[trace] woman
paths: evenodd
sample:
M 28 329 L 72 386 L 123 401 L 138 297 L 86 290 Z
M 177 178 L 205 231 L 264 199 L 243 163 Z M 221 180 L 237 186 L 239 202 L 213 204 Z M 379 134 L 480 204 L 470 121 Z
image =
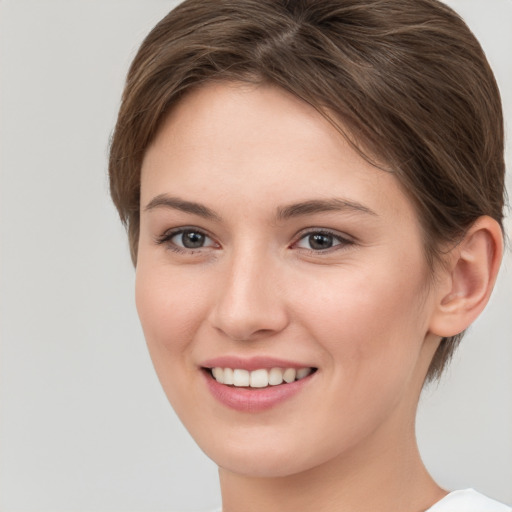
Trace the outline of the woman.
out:
M 448 492 L 437 485 L 421 463 L 414 434 L 414 418 L 423 384 L 439 377 L 464 332 L 485 307 L 493 288 L 503 251 L 502 225 L 504 197 L 503 125 L 498 89 L 482 50 L 460 18 L 437 0 L 322 0 L 208 1 L 190 0 L 181 4 L 157 25 L 143 43 L 130 69 L 110 153 L 111 194 L 128 231 L 136 274 L 137 307 L 154 366 L 170 402 L 200 447 L 219 465 L 224 512 L 267 510 L 436 511 L 511 510 L 473 491 Z

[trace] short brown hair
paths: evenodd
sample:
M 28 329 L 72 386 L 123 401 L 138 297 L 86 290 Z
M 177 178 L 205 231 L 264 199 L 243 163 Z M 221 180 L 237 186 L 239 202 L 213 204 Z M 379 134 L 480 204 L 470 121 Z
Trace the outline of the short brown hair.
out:
M 502 225 L 505 194 L 504 134 L 500 96 L 493 74 L 478 41 L 456 13 L 436 0 L 243 0 L 185 0 L 160 21 L 143 42 L 130 68 L 110 149 L 109 173 L 112 198 L 128 231 L 132 260 L 136 264 L 139 230 L 140 173 L 143 156 L 169 110 L 188 90 L 213 80 L 244 81 L 275 84 L 309 103 L 336 125 L 363 155 L 394 173 L 415 206 L 424 231 L 425 253 L 430 266 L 440 258 L 441 247 L 448 242 L 456 242 L 479 216 L 490 215 Z M 442 340 L 428 371 L 427 380 L 438 377 L 461 337 L 460 335 Z

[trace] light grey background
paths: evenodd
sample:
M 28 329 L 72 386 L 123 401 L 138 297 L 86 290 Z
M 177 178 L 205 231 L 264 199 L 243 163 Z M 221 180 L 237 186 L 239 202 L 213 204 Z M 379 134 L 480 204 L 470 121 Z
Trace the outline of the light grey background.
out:
M 215 466 L 194 445 L 168 405 L 151 367 L 133 304 L 133 275 L 124 234 L 108 198 L 106 171 L 107 142 L 114 124 L 126 69 L 145 33 L 177 2 L 160 0 L 6 0 L 0 3 L 1 80 L 0 299 L 1 314 L 0 387 L 0 512 L 61 512 L 197 510 L 220 503 Z M 423 395 L 417 431 L 425 461 L 439 482 L 448 488 L 472 487 L 512 504 L 512 258 L 508 252 L 491 305 L 470 332 L 443 382 Z M 450 4 L 462 13 L 484 46 L 500 83 L 508 122 L 508 145 L 510 151 L 512 114 L 512 2 L 508 0 L 450 0 Z

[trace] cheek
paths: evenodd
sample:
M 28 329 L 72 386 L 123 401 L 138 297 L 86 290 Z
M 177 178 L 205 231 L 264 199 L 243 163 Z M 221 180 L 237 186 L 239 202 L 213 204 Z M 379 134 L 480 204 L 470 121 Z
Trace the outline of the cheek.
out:
M 178 272 L 172 272 L 170 268 L 160 266 L 153 269 L 150 265 L 140 260 L 136 273 L 136 306 L 149 350 L 157 371 L 162 363 L 171 365 L 179 360 L 176 356 L 186 354 L 194 335 L 205 313 L 205 288 L 200 286 L 190 286 L 190 279 Z M 164 359 L 166 355 L 172 355 L 166 363 Z
M 301 302 L 299 315 L 307 324 L 307 328 L 315 337 L 333 361 L 335 370 L 343 373 L 345 378 L 354 379 L 382 375 L 380 374 L 403 376 L 405 371 L 411 371 L 414 366 L 414 358 L 418 357 L 426 330 L 426 311 L 424 298 L 426 283 L 416 270 L 415 274 L 400 271 L 390 272 L 390 266 L 386 266 L 387 271 L 379 271 L 378 267 L 361 269 L 352 268 L 332 274 L 329 279 L 315 279 L 308 283 L 315 292 L 298 291 L 297 296 L 310 298 Z
M 196 403 L 195 391 L 188 385 L 196 375 L 197 370 L 192 357 L 194 337 L 205 315 L 205 298 L 204 287 L 190 286 L 190 279 L 182 279 L 179 273 L 163 266 L 152 267 L 139 259 L 136 274 L 136 306 L 152 362 L 165 394 L 178 415 L 184 420 L 190 412 L 190 404 Z
M 402 404 L 412 403 L 404 397 L 414 392 L 415 374 L 422 357 L 422 347 L 425 331 L 422 318 L 425 314 L 422 297 L 425 291 L 422 280 L 414 282 L 408 278 L 377 273 L 357 273 L 355 269 L 342 279 L 315 280 L 315 295 L 309 294 L 310 300 L 301 302 L 299 316 L 303 321 L 303 328 L 313 336 L 316 343 L 322 347 L 324 356 L 323 388 L 322 401 L 316 407 L 321 410 L 316 428 L 326 428 L 320 424 L 323 417 L 329 416 L 329 433 L 317 446 L 317 456 L 326 456 L 336 450 L 349 447 L 370 433 L 390 417 L 403 417 Z M 303 288 L 296 295 L 304 297 L 307 292 Z

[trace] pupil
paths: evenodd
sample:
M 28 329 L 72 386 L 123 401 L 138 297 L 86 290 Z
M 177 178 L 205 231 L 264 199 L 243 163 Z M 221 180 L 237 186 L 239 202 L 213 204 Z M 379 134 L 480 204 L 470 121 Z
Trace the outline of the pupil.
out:
M 205 237 L 203 234 L 197 232 L 191 231 L 185 231 L 182 236 L 182 242 L 184 247 L 193 249 L 194 248 L 199 248 L 203 246 Z
M 312 249 L 320 250 L 327 249 L 333 246 L 333 238 L 331 235 L 319 234 L 309 235 L 309 243 Z

